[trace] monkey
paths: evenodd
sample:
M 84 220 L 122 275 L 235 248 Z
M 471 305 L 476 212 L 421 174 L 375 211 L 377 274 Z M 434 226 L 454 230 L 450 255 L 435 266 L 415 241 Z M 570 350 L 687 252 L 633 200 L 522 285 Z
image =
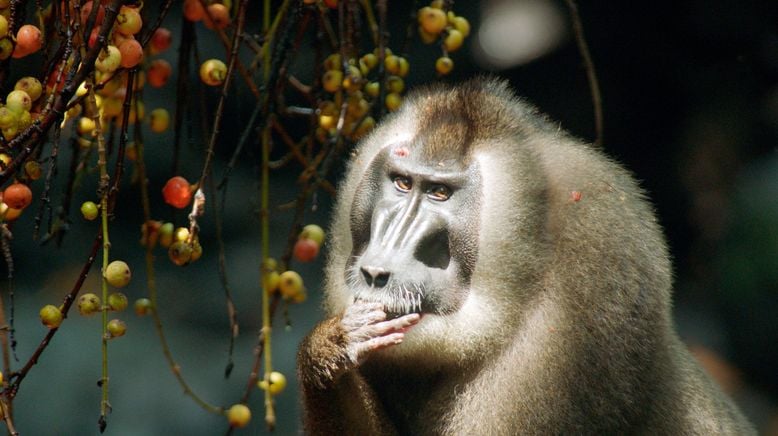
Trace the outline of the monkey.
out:
M 755 434 L 748 420 L 696 363 L 679 338 L 671 318 L 672 273 L 668 247 L 650 202 L 631 174 L 602 151 L 573 137 L 513 92 L 504 80 L 481 76 L 455 86 L 440 84 L 423 87 L 408 95 L 405 104 L 358 144 L 350 161 L 334 207 L 324 285 L 326 317 L 300 343 L 296 360 L 305 434 L 397 435 L 635 434 L 734 435 Z

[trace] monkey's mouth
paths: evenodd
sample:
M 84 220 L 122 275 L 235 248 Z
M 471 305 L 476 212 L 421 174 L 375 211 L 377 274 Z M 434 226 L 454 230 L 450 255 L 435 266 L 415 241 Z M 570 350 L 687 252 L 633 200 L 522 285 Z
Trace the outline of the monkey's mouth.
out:
M 422 293 L 412 292 L 402 289 L 393 290 L 387 289 L 382 289 L 378 290 L 372 287 L 359 289 L 354 294 L 354 300 L 367 303 L 377 303 L 383 305 L 388 319 L 396 318 L 407 314 L 416 313 L 422 314 L 427 311 Z

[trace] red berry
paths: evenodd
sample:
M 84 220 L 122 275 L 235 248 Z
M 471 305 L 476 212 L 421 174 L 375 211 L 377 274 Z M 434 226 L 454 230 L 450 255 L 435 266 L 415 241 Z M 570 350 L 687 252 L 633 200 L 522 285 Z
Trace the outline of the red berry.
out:
M 165 85 L 172 73 L 172 67 L 169 62 L 163 59 L 157 59 L 152 61 L 147 72 L 147 82 L 153 87 L 158 88 Z
M 172 34 L 170 30 L 163 27 L 159 27 L 154 33 L 150 42 L 151 48 L 157 53 L 162 52 L 170 47 L 172 43 Z
M 203 21 L 207 29 L 225 29 L 230 23 L 229 11 L 225 5 L 217 3 L 213 3 L 208 6 Z
M 20 183 L 14 183 L 6 188 L 3 193 L 3 201 L 10 207 L 14 209 L 25 209 L 32 201 L 32 192 L 27 185 Z
M 179 209 L 185 208 L 190 203 L 192 196 L 192 191 L 189 182 L 181 176 L 175 176 L 168 180 L 163 189 L 163 197 L 165 202 Z
M 198 21 L 202 20 L 205 15 L 205 9 L 200 2 L 200 0 L 185 0 L 183 7 L 183 14 L 186 19 L 190 21 Z
M 36 26 L 27 24 L 22 26 L 17 33 L 17 44 L 13 56 L 16 57 L 22 57 L 36 52 L 41 49 L 42 44 L 41 31 Z
M 319 245 L 314 240 L 310 239 L 298 239 L 294 247 L 293 254 L 296 260 L 303 262 L 309 262 L 313 260 L 317 255 L 319 251 Z
M 121 42 L 118 48 L 121 54 L 121 66 L 125 68 L 131 68 L 139 64 L 143 57 L 143 49 L 141 45 L 137 40 L 128 38 Z

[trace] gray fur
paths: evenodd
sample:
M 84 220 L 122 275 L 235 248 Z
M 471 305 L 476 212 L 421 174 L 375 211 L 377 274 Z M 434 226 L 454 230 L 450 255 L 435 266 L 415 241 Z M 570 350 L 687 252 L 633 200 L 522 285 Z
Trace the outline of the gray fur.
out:
M 319 325 L 301 344 L 298 367 L 303 393 L 306 432 L 314 434 L 443 434 L 480 435 L 549 434 L 635 434 L 742 435 L 755 433 L 734 405 L 700 369 L 674 331 L 671 319 L 671 267 L 665 240 L 651 206 L 630 174 L 603 154 L 567 135 L 510 92 L 504 82 L 479 78 L 454 88 L 439 86 L 416 91 L 401 108 L 361 143 L 342 183 L 330 233 L 330 252 L 326 275 L 326 310 L 332 318 Z M 477 260 L 465 300 L 454 313 L 402 320 L 410 329 L 381 329 L 381 335 L 394 335 L 381 346 L 365 346 L 369 338 L 346 333 L 344 325 L 354 332 L 354 316 L 344 315 L 356 301 L 345 272 L 353 251 L 349 222 L 354 211 L 369 206 L 355 201 L 354 191 L 369 178 L 366 171 L 374 157 L 388 145 L 413 139 L 426 131 L 428 156 L 446 155 L 448 142 L 467 165 L 477 164 L 482 178 Z M 351 310 L 380 323 L 386 315 Z M 363 353 L 357 360 L 352 353 L 357 348 Z

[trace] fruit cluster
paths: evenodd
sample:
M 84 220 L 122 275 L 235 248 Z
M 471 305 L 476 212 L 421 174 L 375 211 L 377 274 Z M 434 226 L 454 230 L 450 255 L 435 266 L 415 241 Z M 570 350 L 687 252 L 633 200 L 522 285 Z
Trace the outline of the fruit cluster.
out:
M 105 305 L 101 304 L 101 299 L 96 294 L 87 292 L 81 295 L 77 301 L 78 312 L 84 316 L 89 316 L 104 310 L 120 312 L 126 309 L 128 305 L 128 300 L 125 294 L 121 292 L 114 292 L 108 295 Z M 125 288 L 131 281 L 131 270 L 125 262 L 120 260 L 115 260 L 108 264 L 102 276 L 107 284 L 115 288 Z M 58 328 L 64 319 L 63 308 L 52 305 L 45 305 L 39 312 L 41 322 L 49 329 Z M 119 319 L 112 319 L 106 326 L 109 339 L 123 336 L 126 332 L 127 327 L 125 322 Z
M 447 55 L 459 49 L 470 32 L 470 24 L 466 18 L 455 15 L 453 11 L 444 11 L 445 2 L 441 0 L 433 0 L 430 5 L 419 9 L 417 15 L 419 25 L 418 33 L 422 42 L 429 44 L 440 42 L 444 54 L 436 60 L 435 67 L 437 72 L 441 75 L 449 74 L 454 66 L 453 60 Z

